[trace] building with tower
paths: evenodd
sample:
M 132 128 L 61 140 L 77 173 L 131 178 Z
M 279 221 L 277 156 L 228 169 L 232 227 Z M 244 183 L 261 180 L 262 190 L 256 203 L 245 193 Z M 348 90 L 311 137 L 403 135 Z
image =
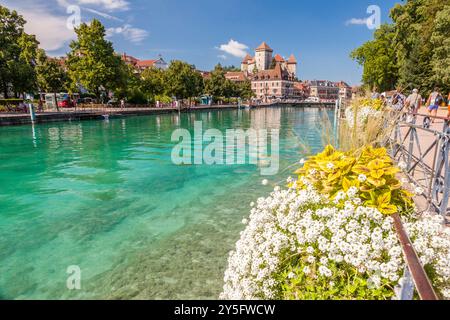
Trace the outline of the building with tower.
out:
M 255 55 L 251 57 L 248 53 L 241 63 L 241 71 L 249 75 L 254 74 L 261 71 L 274 70 L 277 64 L 281 65 L 282 70 L 288 72 L 291 77 L 297 78 L 297 66 L 298 62 L 294 55 L 291 55 L 287 60 L 277 53 L 274 57 L 273 54 L 273 49 L 264 41 L 260 46 L 255 49 Z
M 254 57 L 247 55 L 243 60 L 241 64 L 241 73 L 246 77 L 250 79 L 252 83 L 252 89 L 255 93 L 255 97 L 262 102 L 269 103 L 278 100 L 299 98 L 295 95 L 298 91 L 294 88 L 297 82 L 297 60 L 293 54 L 287 60 L 278 54 L 273 55 L 274 51 L 265 41 L 260 46 L 256 48 Z

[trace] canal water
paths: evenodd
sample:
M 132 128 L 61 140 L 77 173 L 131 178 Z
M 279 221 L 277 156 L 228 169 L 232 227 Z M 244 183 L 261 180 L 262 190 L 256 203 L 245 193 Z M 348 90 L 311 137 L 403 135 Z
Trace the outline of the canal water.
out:
M 311 153 L 322 149 L 320 125 L 323 115 L 333 116 L 331 112 L 314 109 L 276 107 L 256 110 L 228 110 L 123 118 L 103 121 L 64 122 L 28 126 L 0 127 L 0 299 L 216 299 L 221 291 L 228 256 L 244 227 L 240 221 L 249 215 L 251 201 L 268 194 L 275 185 L 284 183 L 296 168 L 296 164 L 305 154 L 304 145 L 308 145 Z M 233 128 L 280 129 L 280 169 L 277 175 L 264 177 L 258 165 L 174 165 L 171 160 L 171 152 L 176 143 L 171 141 L 172 132 L 179 127 L 193 131 L 195 121 L 202 121 L 204 129 L 214 128 L 223 131 Z M 67 272 L 70 265 L 81 270 L 80 290 L 68 290 L 67 281 L 75 279 Z M 260 183 L 264 179 L 268 180 L 267 186 Z

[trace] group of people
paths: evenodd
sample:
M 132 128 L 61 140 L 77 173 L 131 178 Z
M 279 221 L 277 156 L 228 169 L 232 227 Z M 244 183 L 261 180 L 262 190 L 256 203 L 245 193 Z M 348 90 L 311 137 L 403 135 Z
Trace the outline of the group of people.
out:
M 391 104 L 392 108 L 396 111 L 401 111 L 405 110 L 409 112 L 414 114 L 418 112 L 420 108 L 425 105 L 430 116 L 436 117 L 438 111 L 440 107 L 444 107 L 447 105 L 448 110 L 447 117 L 450 118 L 450 93 L 448 94 L 447 101 L 445 100 L 444 95 L 440 93 L 439 88 L 435 88 L 426 101 L 421 96 L 418 89 L 413 89 L 412 93 L 407 97 L 403 94 L 401 89 L 399 88 L 392 97 Z M 387 104 L 387 99 L 386 94 L 380 94 L 375 91 L 372 96 L 375 100 L 376 98 L 380 99 Z

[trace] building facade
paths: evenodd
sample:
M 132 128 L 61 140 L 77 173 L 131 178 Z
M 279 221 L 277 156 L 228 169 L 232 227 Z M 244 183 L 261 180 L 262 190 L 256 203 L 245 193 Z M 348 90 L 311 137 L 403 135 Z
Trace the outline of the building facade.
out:
M 335 101 L 339 99 L 340 90 L 339 86 L 335 83 L 330 81 L 324 80 L 314 80 L 307 83 L 309 87 L 310 93 L 310 97 L 314 97 L 319 99 L 321 101 Z
M 284 59 L 280 54 L 273 56 L 273 49 L 264 41 L 255 51 L 255 56 L 246 55 L 241 64 L 241 73 L 229 74 L 229 78 L 235 77 L 237 81 L 244 77 L 250 79 L 252 84 L 252 89 L 257 100 L 267 103 L 282 99 L 294 99 L 298 90 L 294 87 L 297 80 L 297 61 L 294 55 L 291 55 L 288 60 Z
M 337 83 L 337 84 L 339 88 L 339 98 L 343 100 L 351 100 L 352 98 L 352 87 L 347 84 L 346 82 L 342 81 L 341 81 Z
M 136 72 L 141 72 L 149 68 L 155 68 L 163 70 L 166 70 L 169 66 L 160 54 L 157 59 L 147 60 L 140 60 L 131 56 L 128 55 L 127 56 L 125 52 L 122 56 L 122 60 L 129 65 L 133 66 L 135 68 Z

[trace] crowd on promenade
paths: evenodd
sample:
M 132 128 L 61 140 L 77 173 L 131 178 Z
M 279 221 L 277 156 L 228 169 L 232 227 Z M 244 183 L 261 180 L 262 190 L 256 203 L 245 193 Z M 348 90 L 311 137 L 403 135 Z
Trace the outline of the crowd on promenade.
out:
M 390 98 L 386 93 L 379 93 L 375 89 L 372 95 L 372 99 L 381 99 L 385 105 L 390 105 L 396 111 L 405 111 L 414 114 L 418 113 L 422 107 L 426 107 L 428 114 L 434 118 L 437 117 L 438 110 L 442 107 L 447 107 L 447 118 L 450 118 L 450 92 L 448 93 L 447 98 L 440 92 L 439 88 L 435 87 L 426 100 L 420 94 L 418 89 L 413 89 L 411 93 L 407 97 L 401 88 L 397 88 Z M 433 118 L 431 122 L 435 122 Z

